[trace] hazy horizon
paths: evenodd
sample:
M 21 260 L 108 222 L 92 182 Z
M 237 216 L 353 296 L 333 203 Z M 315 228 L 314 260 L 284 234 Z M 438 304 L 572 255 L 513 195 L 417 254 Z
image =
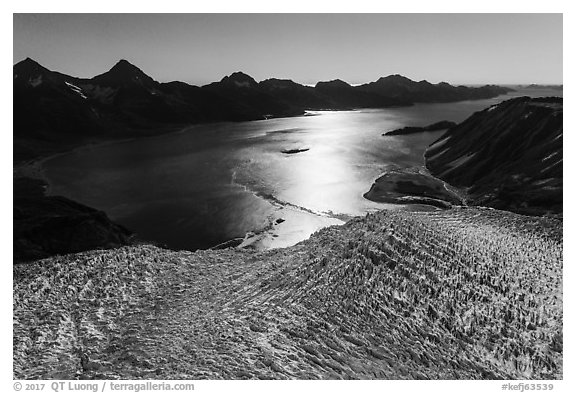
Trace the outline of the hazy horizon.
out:
M 320 81 L 340 79 L 354 85 L 370 82 L 391 74 L 400 74 L 416 81 L 425 80 L 435 84 L 443 81 L 453 84 L 562 84 L 562 14 L 14 14 L 14 64 L 29 57 L 51 70 L 83 78 L 90 78 L 107 71 L 121 59 L 125 59 L 159 82 L 182 81 L 195 85 L 206 85 L 239 70 L 259 81 L 271 78 L 290 79 L 298 83 L 312 85 Z

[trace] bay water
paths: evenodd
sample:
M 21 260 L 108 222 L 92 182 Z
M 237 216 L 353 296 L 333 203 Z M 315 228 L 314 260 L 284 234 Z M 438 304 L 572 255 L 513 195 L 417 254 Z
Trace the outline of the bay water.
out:
M 223 123 L 195 125 L 174 133 L 113 143 L 83 147 L 45 161 L 42 167 L 50 185 L 48 194 L 61 195 L 106 212 L 110 218 L 136 233 L 139 238 L 176 249 L 208 248 L 235 238 L 260 249 L 288 246 L 305 239 L 324 226 L 341 224 L 349 218 L 384 208 L 395 209 L 406 207 L 372 202 L 363 198 L 373 182 L 388 168 L 423 166 L 423 151 L 444 132 L 428 132 L 402 136 L 381 136 L 385 132 L 406 126 L 423 126 L 442 120 L 463 121 L 474 112 L 515 96 L 541 96 L 562 95 L 561 91 L 538 89 L 524 90 L 491 99 L 442 104 L 418 104 L 410 107 L 345 111 L 308 112 L 305 116 L 236 123 Z M 292 154 L 286 154 L 291 150 L 302 150 Z

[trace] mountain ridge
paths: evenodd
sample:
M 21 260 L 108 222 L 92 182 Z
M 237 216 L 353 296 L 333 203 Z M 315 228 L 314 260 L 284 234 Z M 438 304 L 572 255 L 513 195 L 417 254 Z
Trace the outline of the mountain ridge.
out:
M 408 168 L 400 170 L 388 170 L 379 177 L 364 196 L 368 199 L 379 202 L 404 203 L 419 203 L 449 208 L 453 205 L 485 206 L 527 215 L 540 215 L 563 216 L 563 99 L 559 97 L 517 97 L 491 106 L 475 113 L 459 124 L 443 121 L 424 127 L 405 127 L 382 135 L 397 136 L 440 128 L 448 129 L 438 139 L 428 146 L 424 154 L 426 171 L 421 168 Z
M 562 214 L 563 207 L 563 99 L 558 97 L 544 97 L 540 98 L 518 97 L 489 107 L 474 114 L 461 123 L 451 128 L 432 144 L 428 148 L 425 154 L 426 165 L 432 174 L 454 186 L 467 189 L 469 203 L 514 211 L 524 214 Z
M 160 85 L 155 80 L 143 72 L 141 69 L 124 59 L 121 59 L 108 71 L 86 80 L 101 85 L 108 86 L 128 85 L 137 83 L 138 84 Z
M 221 80 L 200 87 L 177 81 L 160 83 L 125 59 L 121 59 L 107 71 L 91 78 L 80 78 L 49 70 L 29 57 L 13 66 L 15 161 L 31 159 L 62 148 L 100 139 L 131 137 L 154 134 L 163 129 L 198 123 L 221 121 L 242 121 L 301 115 L 307 110 L 336 110 L 360 108 L 378 108 L 411 105 L 416 102 L 446 102 L 451 100 L 470 99 L 473 88 L 446 87 L 451 93 L 447 95 L 436 88 L 428 88 L 424 95 L 421 89 L 410 95 L 384 93 L 381 87 L 373 89 L 370 84 L 352 86 L 343 81 L 318 82 L 314 87 L 301 85 L 291 80 L 270 78 L 260 82 L 240 71 L 224 76 Z M 403 89 L 413 90 L 419 83 L 399 75 L 379 78 L 379 80 L 402 80 Z M 507 90 L 482 87 L 472 99 L 504 94 Z

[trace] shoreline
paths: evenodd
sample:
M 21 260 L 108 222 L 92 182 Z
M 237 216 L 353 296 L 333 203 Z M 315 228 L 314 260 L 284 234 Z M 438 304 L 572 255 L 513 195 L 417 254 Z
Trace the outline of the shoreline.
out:
M 273 196 L 245 189 L 250 193 L 270 204 L 276 210 L 270 215 L 267 226 L 249 231 L 240 238 L 232 238 L 215 245 L 202 247 L 195 250 L 186 250 L 191 252 L 222 248 L 229 243 L 231 248 L 266 250 L 288 247 L 307 239 L 318 230 L 327 226 L 336 225 L 341 225 L 353 217 L 323 212 L 318 212 L 286 202 L 279 200 Z M 154 135 L 88 142 L 65 151 L 58 152 L 31 160 L 22 161 L 14 164 L 13 173 L 13 180 L 20 179 L 40 180 L 42 184 L 42 197 L 59 197 L 51 194 L 52 183 L 46 173 L 45 163 L 64 155 L 77 153 L 87 150 L 112 145 L 127 143 L 143 138 L 152 138 L 185 132 L 190 128 L 203 125 L 203 123 L 191 125 Z M 287 224 L 279 228 L 277 220 L 286 221 L 300 221 L 297 216 L 307 222 L 328 220 L 333 221 L 330 225 L 314 225 L 315 229 L 310 231 L 289 227 L 293 230 L 286 230 Z M 184 251 L 150 240 L 140 239 L 137 233 L 132 232 L 138 241 L 143 243 L 157 246 L 171 251 Z M 62 197 L 73 202 L 92 209 L 93 208 L 70 198 Z M 216 124 L 236 123 L 234 122 L 217 122 Z M 115 225 L 117 221 L 111 220 Z M 305 232 L 305 236 L 300 235 Z M 303 115 L 289 117 L 298 117 Z
M 207 245 L 197 250 L 222 248 L 226 246 L 243 249 L 265 250 L 288 247 L 307 239 L 314 233 L 323 228 L 335 225 L 342 225 L 354 218 L 360 217 L 364 215 L 354 216 L 329 212 L 318 212 L 280 200 L 274 196 L 251 190 L 242 185 L 239 185 L 252 194 L 270 204 L 274 210 L 266 219 L 268 224 L 260 228 L 255 228 L 247 232 L 241 237 L 233 237 L 215 245 Z M 14 178 L 27 178 L 40 180 L 44 183 L 43 192 L 44 197 L 54 196 L 51 192 L 52 184 L 46 173 L 45 163 L 65 155 L 78 153 L 90 149 L 95 149 L 106 146 L 127 143 L 140 139 L 136 137 L 119 139 L 96 141 L 86 143 L 69 150 L 56 153 L 21 163 L 14 168 Z M 143 136 L 147 138 L 162 137 L 167 135 L 185 132 L 196 125 L 191 125 L 160 134 Z M 143 243 L 159 245 L 164 248 L 176 251 L 181 250 L 154 241 L 141 239 Z M 412 203 L 406 204 L 397 204 L 397 209 L 421 210 Z M 388 209 L 384 206 L 373 211 Z M 277 223 L 279 219 L 283 223 Z
M 225 244 L 235 244 L 240 248 L 270 249 L 280 247 L 286 247 L 308 238 L 312 234 L 323 227 L 342 224 L 357 216 L 344 215 L 327 212 L 320 213 L 279 200 L 272 195 L 267 196 L 260 193 L 255 193 L 256 196 L 271 204 L 276 209 L 270 216 L 265 219 L 269 222 L 266 226 L 249 231 L 242 237 L 234 237 L 215 245 L 207 245 L 204 249 L 219 247 Z M 64 155 L 79 153 L 88 149 L 96 149 L 106 146 L 127 143 L 144 138 L 154 138 L 191 131 L 195 128 L 211 124 L 235 124 L 239 122 L 223 121 L 191 124 L 165 128 L 159 133 L 116 139 L 110 139 L 91 141 L 77 146 L 71 149 L 15 164 L 14 171 L 14 178 L 23 177 L 38 179 L 45 183 L 43 190 L 45 196 L 52 196 L 53 185 L 46 173 L 46 163 Z M 431 205 L 421 198 L 411 199 L 407 197 L 402 200 L 376 200 L 365 197 L 369 192 L 370 183 L 367 183 L 364 197 L 377 203 L 394 204 L 398 209 L 407 210 L 421 210 L 423 205 Z M 267 119 L 252 120 L 257 121 L 271 120 L 281 118 L 294 118 L 310 116 L 309 111 L 301 114 Z M 275 225 L 274 221 L 279 218 L 285 220 L 288 215 L 295 224 L 291 222 L 283 225 Z M 354 108 L 350 110 L 356 111 L 364 109 L 386 109 L 384 108 Z M 336 112 L 349 111 L 350 109 L 331 110 L 330 112 Z M 374 210 L 391 209 L 384 205 Z M 382 177 L 382 172 L 372 181 L 375 182 Z M 321 115 L 323 111 L 314 111 L 314 115 Z M 153 240 L 145 242 L 156 244 Z M 307 224 L 299 223 L 303 219 Z M 303 229 L 305 225 L 309 225 L 308 229 Z M 248 123 L 252 121 L 243 121 L 242 123 Z M 451 206 L 441 206 L 445 208 Z M 165 245 L 163 247 L 171 248 Z
M 444 181 L 432 175 L 425 165 L 419 167 L 391 168 L 386 170 L 377 177 L 373 182 L 369 190 L 362 196 L 371 201 L 379 203 L 390 203 L 403 205 L 420 204 L 435 206 L 444 209 L 449 209 L 457 206 L 466 205 L 466 197 L 464 191 L 456 187 L 450 185 Z
M 199 126 L 244 123 L 254 121 L 264 121 L 282 118 L 290 118 L 310 116 L 316 116 L 320 114 L 308 114 L 304 113 L 296 115 L 270 118 L 240 121 L 222 121 L 206 122 L 186 124 L 158 128 L 157 130 L 162 130 L 158 133 L 154 134 L 136 135 L 128 137 L 122 137 L 118 139 L 113 138 L 94 141 L 87 141 L 64 151 L 60 151 L 32 159 L 17 161 L 13 161 L 13 177 L 25 177 L 42 180 L 50 186 L 50 181 L 45 175 L 43 166 L 46 162 L 61 156 L 68 154 L 76 153 L 86 149 L 97 148 L 104 146 L 127 143 L 144 138 L 153 138 L 185 132 L 189 129 Z M 336 109 L 332 111 L 344 111 L 346 110 Z M 323 112 L 323 110 L 314 112 Z
M 382 107 L 368 107 L 327 109 L 311 110 L 306 109 L 301 113 L 294 115 L 278 116 L 259 119 L 235 121 L 212 121 L 195 123 L 183 124 L 154 128 L 154 130 L 164 130 L 154 134 L 135 135 L 126 137 L 114 138 L 82 143 L 67 150 L 62 151 L 28 160 L 13 160 L 14 171 L 21 166 L 25 166 L 39 162 L 44 162 L 61 155 L 68 154 L 85 148 L 103 146 L 110 144 L 125 143 L 136 139 L 157 137 L 174 133 L 182 132 L 189 128 L 206 125 L 245 123 L 253 121 L 263 121 L 286 118 L 292 118 L 314 116 L 320 115 L 324 112 L 338 112 L 385 109 L 396 108 L 404 108 L 411 107 L 415 105 L 442 104 L 448 104 L 443 102 L 434 103 L 426 102 L 415 102 L 408 105 L 397 105 Z M 455 101 L 451 103 L 472 102 L 482 100 L 486 98 L 480 98 L 478 99 L 471 99 Z M 493 99 L 503 96 L 510 96 L 509 92 L 497 95 Z

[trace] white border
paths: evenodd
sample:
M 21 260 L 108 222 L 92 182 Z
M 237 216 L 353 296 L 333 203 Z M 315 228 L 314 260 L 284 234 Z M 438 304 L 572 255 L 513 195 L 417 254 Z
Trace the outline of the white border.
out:
M 166 0 L 153 3 L 138 2 L 100 1 L 95 2 L 26 0 L 4 3 L 1 22 L 3 55 L 11 58 L 2 62 L 3 87 L 2 92 L 3 119 L 8 122 L 2 130 L 2 158 L 1 173 L 5 191 L 1 194 L 3 210 L 0 238 L 5 255 L 1 269 L 3 279 L 0 296 L 0 313 L 4 320 L 0 328 L 2 335 L 2 352 L 0 374 L 2 391 L 12 392 L 11 326 L 12 300 L 12 181 L 9 169 L 12 165 L 12 91 L 11 87 L 12 49 L 12 13 L 48 12 L 53 13 L 120 13 L 143 12 L 149 13 L 198 12 L 256 13 L 311 12 L 327 13 L 338 12 L 360 13 L 364 12 L 475 13 L 493 12 L 564 13 L 564 70 L 568 70 L 564 76 L 564 98 L 567 109 L 564 119 L 567 132 L 565 139 L 566 152 L 570 152 L 574 145 L 575 131 L 572 110 L 572 97 L 573 77 L 570 71 L 574 69 L 574 13 L 569 1 L 517 1 L 487 0 L 472 3 L 460 1 L 446 0 L 392 2 L 360 0 L 349 2 L 293 0 L 279 4 L 269 1 L 214 1 L 197 5 L 191 2 Z M 348 391 L 359 389 L 363 391 L 394 391 L 405 390 L 441 392 L 492 392 L 501 391 L 502 381 L 323 381 L 319 382 L 301 381 L 220 382 L 212 381 L 197 381 L 196 391 L 225 391 L 268 392 L 272 389 L 283 391 L 306 390 Z M 576 330 L 574 322 L 574 242 L 572 226 L 574 210 L 570 204 L 574 189 L 574 159 L 567 153 L 565 165 L 565 214 L 564 301 L 564 381 L 554 381 L 555 391 L 575 391 L 574 334 Z

